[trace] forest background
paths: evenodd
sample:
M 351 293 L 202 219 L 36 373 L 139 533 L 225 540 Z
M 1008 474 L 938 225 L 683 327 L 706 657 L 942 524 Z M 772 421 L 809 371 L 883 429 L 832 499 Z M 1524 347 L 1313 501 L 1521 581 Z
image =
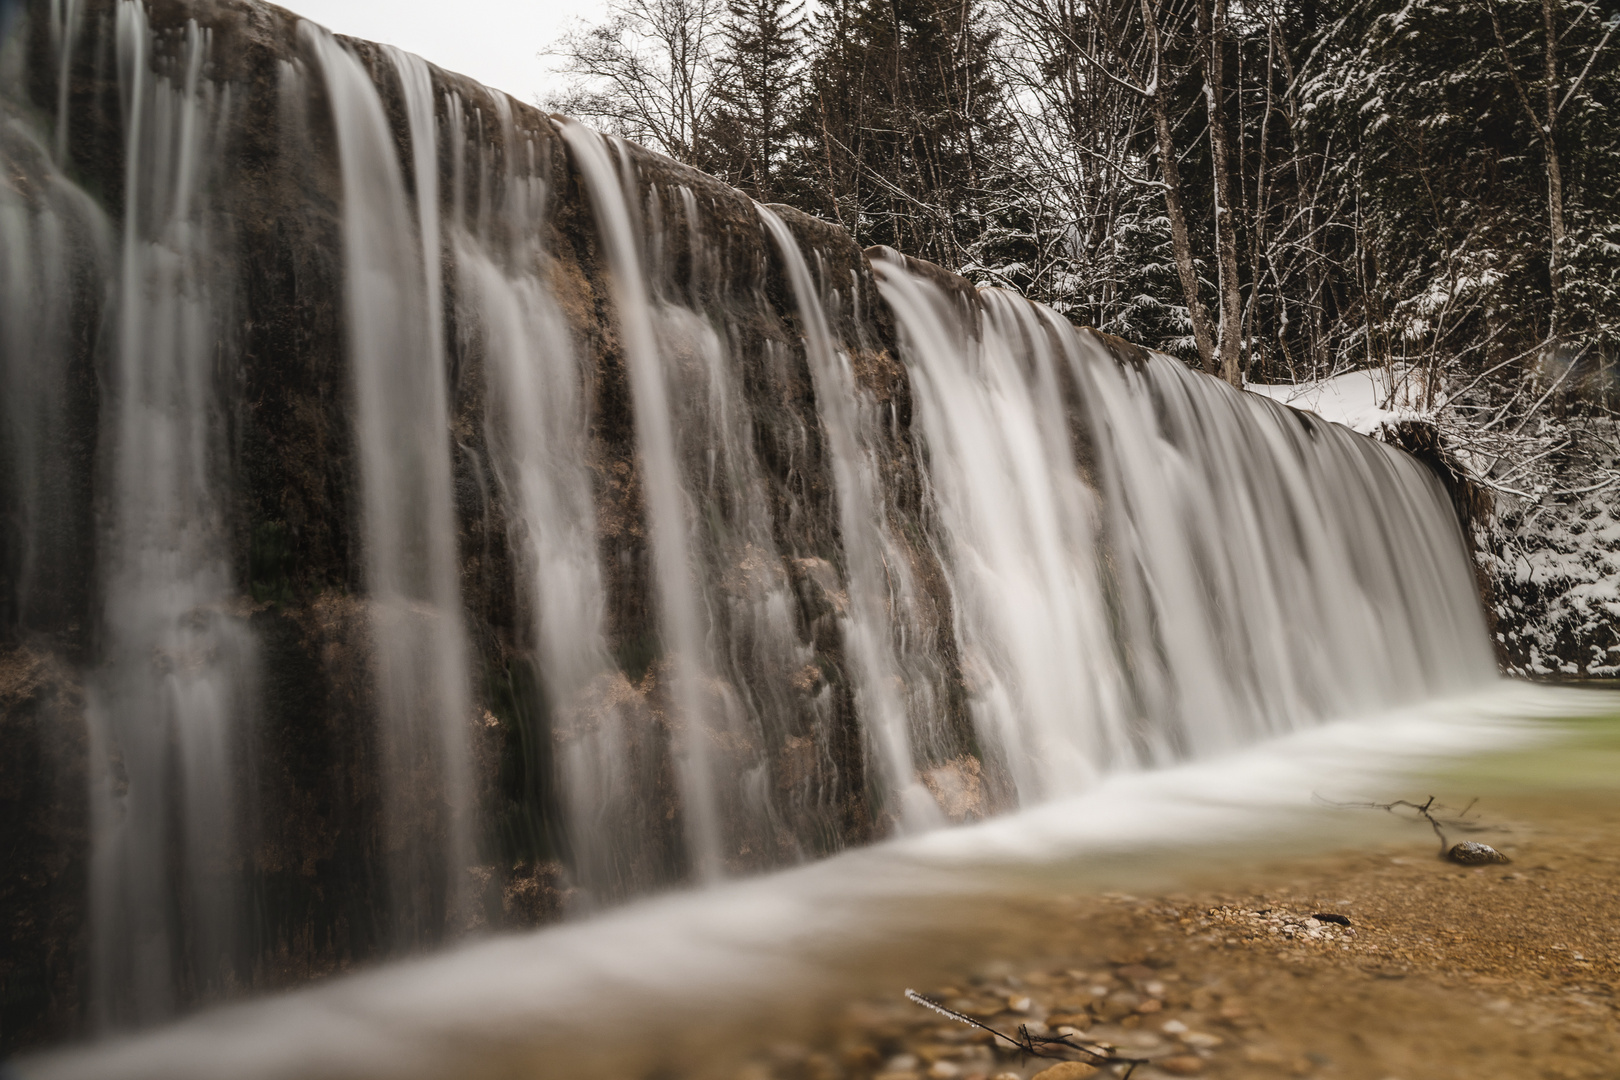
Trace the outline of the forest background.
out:
M 841 224 L 862 244 L 884 244 L 1048 304 L 1074 320 L 1163 351 L 1234 383 L 1316 383 L 1362 371 L 1380 399 L 1370 434 L 1410 439 L 1417 422 L 1492 500 L 1474 535 L 1482 572 L 1495 583 L 1494 629 L 1509 667 L 1538 674 L 1620 675 L 1620 532 L 1616 370 L 1620 339 L 1620 0 L 820 0 L 613 0 L 600 22 L 581 25 L 549 49 L 569 88 L 545 104 L 718 176 L 764 202 L 785 202 Z

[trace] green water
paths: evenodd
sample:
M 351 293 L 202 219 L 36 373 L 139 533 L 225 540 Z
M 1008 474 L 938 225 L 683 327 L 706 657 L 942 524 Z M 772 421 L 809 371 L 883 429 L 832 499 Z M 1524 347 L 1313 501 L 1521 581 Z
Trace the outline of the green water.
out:
M 1554 732 L 1545 742 L 1518 750 L 1466 756 L 1436 773 L 1434 778 L 1452 790 L 1475 788 L 1505 796 L 1583 791 L 1603 792 L 1620 789 L 1620 690 L 1588 691 L 1602 707 L 1605 698 L 1613 700 L 1611 710 L 1590 715 L 1551 718 L 1540 721 Z

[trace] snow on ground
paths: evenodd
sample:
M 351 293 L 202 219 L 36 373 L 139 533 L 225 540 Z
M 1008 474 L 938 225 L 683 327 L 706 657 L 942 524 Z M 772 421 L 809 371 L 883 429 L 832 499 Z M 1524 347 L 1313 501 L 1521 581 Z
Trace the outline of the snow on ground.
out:
M 1415 405 L 1420 387 L 1409 367 L 1398 366 L 1392 369 L 1377 368 L 1354 371 L 1316 382 L 1293 384 L 1247 384 L 1246 389 L 1351 428 L 1363 434 L 1377 436 L 1382 428 L 1404 421 L 1429 418 L 1430 412 Z

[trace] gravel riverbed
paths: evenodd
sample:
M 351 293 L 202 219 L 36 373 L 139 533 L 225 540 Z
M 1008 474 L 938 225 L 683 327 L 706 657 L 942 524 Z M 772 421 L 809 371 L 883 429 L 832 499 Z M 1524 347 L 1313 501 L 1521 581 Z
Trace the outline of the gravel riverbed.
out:
M 1517 799 L 1478 808 L 1483 838 L 1512 857 L 1507 865 L 1465 868 L 1442 861 L 1426 840 L 1384 849 L 1282 861 L 1160 895 L 1103 894 L 1022 901 L 1002 914 L 1031 928 L 1030 946 L 915 987 L 921 993 L 1008 1035 L 1058 1036 L 1143 1064 L 1103 1063 L 1101 1073 L 1153 1080 L 1181 1076 L 1393 1080 L 1505 1077 L 1620 1077 L 1616 946 L 1620 912 L 1620 801 L 1607 794 Z M 772 1044 L 741 1068 L 739 1080 L 1073 1080 L 1097 1073 L 1095 1055 L 1059 1052 L 1072 1063 L 1026 1056 L 1008 1042 L 907 1001 L 898 979 L 890 992 L 850 1002 L 809 1039 Z

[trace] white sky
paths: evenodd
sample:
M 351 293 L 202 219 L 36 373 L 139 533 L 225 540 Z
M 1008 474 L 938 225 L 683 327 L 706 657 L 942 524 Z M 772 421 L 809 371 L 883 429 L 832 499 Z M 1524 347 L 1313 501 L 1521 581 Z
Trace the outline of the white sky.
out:
M 402 47 L 449 71 L 464 74 L 529 104 L 557 88 L 554 76 L 548 77 L 549 63 L 537 55 L 582 17 L 594 22 L 602 16 L 603 0 L 436 0 L 279 0 L 281 5 L 336 32 Z

